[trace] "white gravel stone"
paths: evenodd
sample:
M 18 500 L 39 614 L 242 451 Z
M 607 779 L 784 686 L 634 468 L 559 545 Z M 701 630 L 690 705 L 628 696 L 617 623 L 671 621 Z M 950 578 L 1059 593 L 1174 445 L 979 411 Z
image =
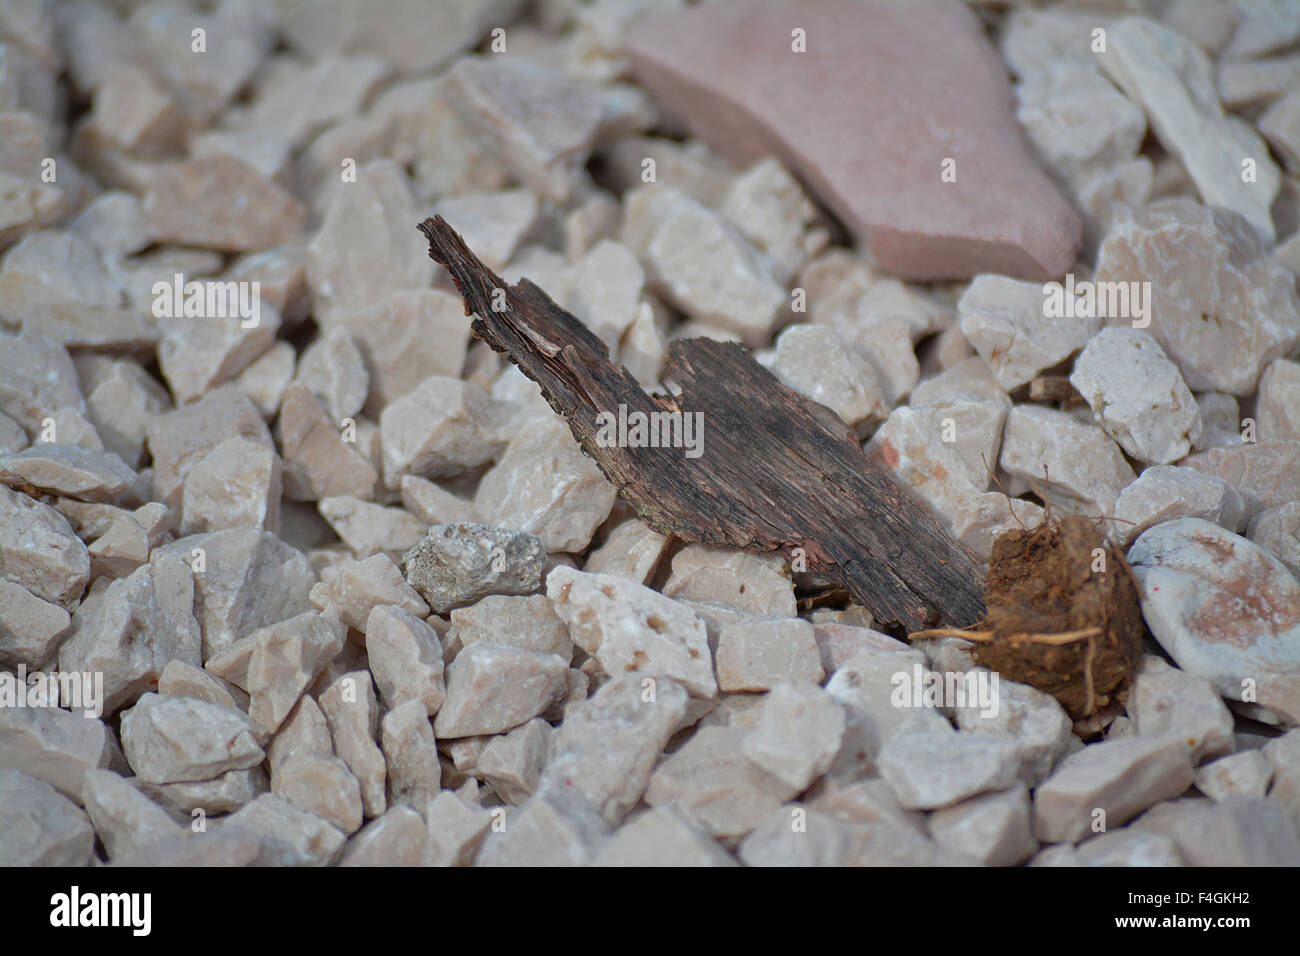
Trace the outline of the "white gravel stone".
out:
M 572 659 L 574 646 L 565 623 L 555 612 L 546 596 L 540 594 L 523 596 L 490 595 L 467 607 L 454 609 L 450 613 L 451 627 L 447 634 L 447 643 L 451 646 L 466 646 L 481 641 L 506 645 L 540 653 L 553 654 L 567 661 Z
M 585 163 L 603 118 L 603 98 L 596 88 L 529 60 L 488 57 L 465 57 L 446 74 L 446 90 L 450 103 L 484 148 L 505 161 L 513 173 L 541 197 L 562 205 L 569 198 L 577 172 Z
M 1193 762 L 1231 752 L 1235 747 L 1233 717 L 1209 681 L 1169 666 L 1162 658 L 1147 654 L 1134 680 L 1127 704 L 1137 734 L 1147 736 L 1166 734 L 1184 737 L 1192 748 Z
M 133 515 L 122 515 L 114 520 L 107 530 L 89 548 L 92 562 L 91 567 L 92 578 L 102 576 L 116 578 L 125 577 L 147 562 L 152 545 L 149 535 Z M 166 507 L 160 503 L 151 503 L 166 513 Z
M 881 749 L 879 759 L 881 773 L 898 794 L 900 803 L 910 809 L 935 809 L 952 805 L 984 791 L 1008 789 L 1016 784 L 1020 767 L 1018 748 L 1013 742 L 994 736 L 923 732 L 908 732 L 894 735 Z
M 1300 499 L 1300 441 L 1264 441 L 1257 443 L 1237 443 L 1229 447 L 1215 447 L 1187 457 L 1181 464 L 1223 479 L 1236 489 L 1242 498 L 1247 518 L 1252 518 L 1265 509 L 1277 507 Z
M 1142 867 L 1180 867 L 1186 865 L 1174 841 L 1161 833 L 1125 828 L 1091 838 L 1076 848 L 1069 844 L 1057 844 L 1043 850 L 1028 864 L 1032 866 Z
M 1270 241 L 1274 238 L 1270 207 L 1278 189 L 1279 174 L 1261 137 L 1245 123 L 1224 113 L 1218 98 L 1211 61 L 1198 47 L 1177 33 L 1146 18 L 1133 17 L 1111 24 L 1108 51 L 1097 54 L 1097 62 L 1130 98 L 1146 111 L 1154 132 L 1164 146 L 1183 163 L 1206 204 L 1234 209 Z M 1256 180 L 1244 182 L 1239 161 L 1243 156 L 1256 159 Z
M 362 824 L 362 803 L 359 783 L 345 762 L 333 756 L 305 750 L 297 750 L 285 756 L 276 766 L 271 775 L 271 790 L 277 796 L 298 809 L 314 815 L 328 822 L 347 835 L 355 832 Z
M 990 367 L 999 385 L 1008 391 L 1027 383 L 1042 371 L 1056 365 L 1084 346 L 1101 325 L 1100 319 L 1093 317 L 1049 317 L 1044 314 L 1047 297 L 1041 284 L 1018 281 L 1002 276 L 988 274 L 975 277 L 958 304 L 962 333 Z
M 798 618 L 785 618 L 770 620 L 754 620 L 723 625 L 717 640 L 716 663 L 718 687 L 727 692 L 768 690 L 783 682 L 808 682 L 819 685 L 825 675 L 820 660 L 820 653 L 811 623 Z
M 771 259 L 774 277 L 780 284 L 787 284 L 796 272 L 803 266 L 808 253 L 805 247 L 805 229 L 813 223 L 817 212 L 796 180 L 773 158 L 765 156 L 734 179 L 719 209 L 759 250 Z
M 269 348 L 275 340 L 281 321 L 279 314 L 267 303 L 259 306 L 255 325 L 251 318 L 230 317 L 176 318 L 164 319 L 158 349 L 160 370 L 175 402 L 180 405 L 190 402 L 236 377 Z
M 1300 583 L 1279 561 L 1248 540 L 1202 520 L 1188 517 L 1158 525 L 1143 534 L 1130 548 L 1128 557 L 1139 585 L 1143 614 L 1156 639 L 1187 673 L 1208 679 L 1218 693 L 1231 700 L 1250 700 L 1294 723 L 1300 720 Z
M 1064 760 L 1052 775 L 1038 787 L 1035 793 L 1035 835 L 1045 843 L 1078 842 L 1100 824 L 1111 830 L 1125 823 L 1152 804 L 1180 795 L 1192 783 L 1191 749 L 1185 740 L 1170 736 L 1127 738 L 1088 745 Z M 1096 815 L 1097 810 L 1104 811 L 1104 820 Z
M 1026 684 L 999 679 L 996 713 L 986 713 L 974 707 L 956 708 L 956 722 L 960 731 L 1001 737 L 1015 744 L 1020 754 L 1020 777 L 1030 787 L 1036 786 L 1051 773 L 1056 764 L 1067 752 L 1073 740 L 1073 723 L 1062 707 L 1053 697 Z
M 385 484 L 395 489 L 404 475 L 412 474 L 429 477 L 452 475 L 477 467 L 497 457 L 503 449 L 498 435 L 495 409 L 488 394 L 473 383 L 432 375 L 413 390 L 385 407 L 379 419 L 383 447 Z
M 330 756 L 335 753 L 327 721 L 314 698 L 303 695 L 266 748 L 267 764 L 273 775 L 281 762 L 292 753 L 299 752 L 315 753 Z
M 226 831 L 214 829 L 205 833 L 186 833 L 156 841 L 125 854 L 112 864 L 116 867 L 246 867 L 257 865 L 261 850 L 258 838 L 247 831 L 237 830 Z
M 999 402 L 958 400 L 922 408 L 903 406 L 896 409 L 876 431 L 864 449 L 873 463 L 887 471 L 896 481 L 922 499 L 943 518 L 953 521 L 961 510 L 988 488 L 991 472 L 997 462 L 1010 403 L 1004 399 Z
M 513 806 L 521 805 L 536 791 L 549 759 L 553 730 L 542 718 L 534 718 L 505 734 L 490 737 L 475 763 L 475 772 L 506 803 Z
M 688 822 L 671 807 L 660 807 L 641 812 L 625 824 L 604 843 L 592 864 L 599 867 L 736 866 L 738 862 L 704 831 Z
M 332 421 L 339 422 L 360 413 L 369 389 L 369 378 L 362 354 L 346 330 L 342 328 L 332 328 L 303 351 L 297 365 L 295 380 L 309 389 L 321 404 Z
M 1287 171 L 1293 175 L 1300 170 L 1300 97 L 1295 96 L 1292 92 L 1273 103 L 1258 119 L 1258 128 L 1282 160 Z
M 311 609 L 308 596 L 315 579 L 306 557 L 272 533 L 248 528 L 237 528 L 186 537 L 157 549 L 151 560 L 159 555 L 180 559 L 193 569 L 194 613 L 202 629 L 204 659 L 226 649 L 255 631 Z
M 935 811 L 929 818 L 930 833 L 939 844 L 969 855 L 990 866 L 1015 866 L 1032 856 L 1039 846 L 1033 832 L 1031 807 L 1027 789 L 1021 788 L 980 795 L 948 808 Z
M 1218 803 L 1194 798 L 1184 799 L 1158 804 L 1133 823 L 1131 828 L 1164 834 L 1172 839 L 1187 865 L 1200 867 L 1291 866 L 1300 865 L 1300 842 L 1295 821 L 1275 802 L 1258 797 L 1234 796 Z
M 430 802 L 425 813 L 427 835 L 422 862 L 426 866 L 445 867 L 470 865 L 482 844 L 483 839 L 496 818 L 492 812 L 468 803 L 450 790 L 443 790 Z
M 679 682 L 695 697 L 716 697 L 717 688 L 705 624 L 693 611 L 655 591 L 618 576 L 585 573 L 561 566 L 552 570 L 547 579 L 547 595 L 557 615 L 568 625 L 571 639 L 588 654 L 595 658 L 606 673 L 613 675 L 635 670 L 649 676 L 664 676 Z
M 926 832 L 926 814 L 903 808 L 891 786 L 882 777 L 874 776 L 851 781 L 826 777 L 804 797 L 808 805 L 849 823 L 862 824 L 884 824 L 896 829 L 909 829 L 919 836 Z
M 285 390 L 277 423 L 276 434 L 283 452 L 283 485 L 286 495 L 293 500 L 310 501 L 338 495 L 352 495 L 363 498 L 372 497 L 379 477 L 376 469 L 367 459 L 359 443 L 345 441 L 339 423 L 331 421 L 318 401 L 303 384 L 293 383 Z
M 91 770 L 107 767 L 116 757 L 120 760 L 111 732 L 101 720 L 52 707 L 6 707 L 0 707 L 0 767 L 15 770 L 47 782 L 74 801 L 81 804 L 85 774 Z
M 368 308 L 395 290 L 427 288 L 435 270 L 420 243 L 405 241 L 408 237 L 395 235 L 392 222 L 419 222 L 421 218 L 412 197 L 405 172 L 391 159 L 378 159 L 358 168 L 355 182 L 336 190 L 323 222 L 307 250 L 307 276 L 312 295 L 313 313 L 327 326 L 338 318 Z M 337 164 L 331 172 L 338 175 Z
M 147 427 L 147 443 L 153 459 L 153 481 L 156 498 L 171 506 L 178 505 L 185 480 L 191 468 L 222 440 L 229 437 L 243 437 L 273 448 L 270 434 L 257 409 L 248 398 L 232 385 L 214 389 L 198 401 L 152 419 Z
M 715 602 L 752 614 L 770 617 L 795 617 L 796 607 L 793 585 L 785 559 L 778 555 L 766 554 L 755 555 L 736 550 L 689 544 L 675 555 L 672 562 L 672 572 L 662 592 L 669 597 L 698 602 Z
M 0 486 L 0 573 L 8 580 L 25 588 L 38 598 L 67 607 L 79 599 L 89 579 L 90 557 L 86 547 L 74 533 L 67 520 L 53 508 L 25 494 Z
M 748 731 L 728 727 L 711 726 L 700 728 L 676 751 L 658 766 L 651 777 L 644 800 L 652 807 L 672 806 L 688 821 L 703 828 L 714 837 L 725 840 L 745 836 L 796 793 L 791 787 L 750 762 L 743 754 L 743 743 Z
M 1273 784 L 1269 793 L 1270 798 L 1288 807 L 1296 818 L 1297 823 L 1300 823 L 1300 734 L 1293 730 L 1279 737 L 1273 738 L 1264 744 L 1262 750 L 1272 766 L 1273 774 Z
M 397 606 L 377 606 L 370 613 L 365 624 L 366 646 L 369 664 L 384 704 L 391 710 L 405 702 L 416 701 L 424 707 L 426 715 L 432 715 L 441 707 L 446 695 L 442 647 L 437 633 L 429 624 Z
M 526 428 L 513 438 L 495 466 L 482 477 L 475 499 L 475 508 L 485 522 L 500 527 L 517 529 L 537 536 L 548 553 L 584 551 L 596 529 L 607 519 L 614 504 L 615 491 L 594 461 L 582 451 L 563 419 L 553 416 L 533 429 Z
M 1079 422 L 1067 413 L 1039 406 L 1020 405 L 1011 409 L 1007 417 L 999 462 L 1003 469 L 1014 476 L 1033 482 L 1057 499 L 1052 503 L 1069 505 L 1068 510 L 1079 510 L 1096 514 L 1111 514 L 1121 490 L 1134 481 L 1134 474 L 1118 446 L 1100 427 Z
M 190 569 L 176 557 L 158 553 L 153 561 L 128 576 L 94 588 L 72 618 L 72 631 L 59 647 L 59 668 L 64 671 L 91 672 L 103 674 L 104 712 L 110 714 L 155 686 L 167 664 L 175 659 L 196 666 L 201 663 L 201 631 L 193 612 L 196 594 Z
M 248 832 L 260 840 L 259 864 L 265 866 L 326 866 L 338 860 L 346 841 L 345 835 L 334 826 L 312 813 L 297 808 L 280 797 L 270 794 L 264 794 L 222 821 L 222 829 Z
M 1259 750 L 1246 750 L 1223 757 L 1203 765 L 1196 770 L 1194 780 L 1197 789 L 1218 803 L 1232 796 L 1264 797 L 1273 777 L 1273 768 L 1265 754 Z
M 369 395 L 365 408 L 366 414 L 377 417 L 387 405 L 410 392 L 431 376 L 459 376 L 465 361 L 470 326 L 460 296 L 439 289 L 412 288 L 397 291 L 373 304 L 368 304 L 337 319 L 347 330 L 365 358 L 369 381 Z M 438 348 L 428 348 L 430 342 L 438 342 Z
M 596 694 L 570 711 L 551 741 L 551 758 L 541 781 L 540 790 L 575 787 L 611 825 L 617 825 L 642 798 L 658 758 L 687 711 L 687 694 L 681 685 L 668 678 L 647 678 L 635 673 L 618 673 L 600 687 Z
M 122 716 L 122 747 L 130 766 L 140 779 L 153 783 L 195 782 L 212 779 L 228 771 L 247 769 L 260 764 L 264 757 L 257 729 L 242 712 L 196 699 L 164 697 L 153 693 L 145 695 Z
M 90 501 L 100 501 L 120 495 L 136 482 L 136 474 L 117 454 L 70 445 L 38 443 L 22 451 L 0 457 L 0 482 L 12 485 L 30 484 L 50 493 Z
M 1218 391 L 1245 397 L 1254 391 L 1260 373 L 1272 360 L 1292 352 L 1300 341 L 1300 302 L 1296 296 L 1294 276 L 1271 255 L 1272 246 L 1262 241 L 1247 221 L 1227 210 L 1179 199 L 1153 203 L 1135 213 L 1117 206 L 1113 224 L 1098 254 L 1096 282 L 1150 282 L 1150 332 L 1181 371 L 1187 386 L 1196 392 Z M 1234 157 L 1229 181 L 1240 183 L 1239 159 Z M 1262 196 L 1263 181 L 1243 187 Z
M 300 697 L 326 665 L 340 653 L 344 646 L 347 630 L 335 613 L 322 613 L 312 610 L 254 632 L 249 639 L 256 642 L 248 663 L 246 684 L 250 699 L 248 712 L 252 721 L 268 735 L 278 730 L 293 709 Z
M 503 827 L 498 830 L 494 825 L 476 860 L 476 866 L 585 866 L 592 861 L 599 847 L 609 835 L 609 826 L 577 793 L 562 792 L 535 796 L 506 816 Z
M 267 773 L 258 765 L 250 769 L 229 771 L 211 780 L 192 782 L 153 784 L 146 781 L 139 782 L 142 792 L 174 813 L 183 816 L 192 816 L 197 808 L 210 815 L 230 813 L 248 805 L 259 796 L 267 792 L 269 785 Z
M 891 651 L 905 649 L 901 642 L 890 636 L 867 627 L 844 623 L 834 620 L 821 620 L 814 614 L 814 637 L 817 643 L 823 670 L 826 674 L 830 674 L 849 661 L 860 651 L 868 649 Z
M 47 783 L 13 769 L 0 768 L 0 865 L 16 867 L 47 866 L 69 867 L 89 865 L 94 853 L 95 832 L 85 813 Z
M 1300 502 L 1293 502 L 1262 511 L 1251 519 L 1247 533 L 1249 539 L 1272 554 L 1300 578 Z
M 1187 467 L 1158 465 L 1144 469 L 1140 476 L 1119 494 L 1114 509 L 1114 534 L 1121 542 L 1128 543 L 1154 525 L 1177 518 L 1194 517 L 1210 521 L 1234 532 L 1240 529 L 1244 518 L 1244 503 L 1235 489 L 1223 479 Z
M 951 519 L 953 537 L 987 561 L 991 556 L 994 543 L 999 536 L 1013 529 L 1035 528 L 1043 521 L 1045 509 L 1033 502 L 1019 498 L 1011 498 L 999 491 L 974 495 L 960 502 L 953 511 Z
M 797 804 L 789 804 L 766 816 L 754 830 L 740 842 L 738 856 L 745 865 L 753 867 L 830 867 L 850 865 L 860 836 L 855 827 L 835 818 Z
M 866 358 L 854 351 L 839 332 L 828 326 L 799 324 L 788 327 L 778 336 L 772 370 L 783 383 L 803 395 L 830 408 L 846 423 L 863 435 L 888 414 L 889 409 L 872 365 Z
M 566 306 L 603 341 L 613 355 L 618 351 L 620 340 L 637 318 L 645 282 L 645 274 L 633 251 L 619 242 L 607 239 L 600 241 L 573 264 L 569 271 L 570 285 Z
M 1070 382 L 1088 402 L 1099 425 L 1132 457 L 1152 464 L 1168 464 L 1186 455 L 1201 436 L 1200 412 L 1177 367 L 1167 359 L 1158 342 L 1142 328 L 1107 327 L 1093 337 L 1076 360 Z
M 200 667 L 177 660 L 171 660 L 164 668 L 158 680 L 158 693 L 163 696 L 192 698 L 247 712 L 249 701 L 247 693 L 229 682 Z
M 319 698 L 320 708 L 328 723 L 335 753 L 344 761 L 360 783 L 362 803 L 366 817 L 380 816 L 386 809 L 385 785 L 387 770 L 384 756 L 376 742 L 380 719 L 378 702 L 369 672 L 364 670 L 349 671 L 335 680 Z
M 538 198 L 527 188 L 491 192 L 471 193 L 445 199 L 439 203 L 436 210 L 462 237 L 479 258 L 491 269 L 501 269 L 509 262 L 519 244 L 536 225 L 539 211 Z
M 184 830 L 160 806 L 149 799 L 131 782 L 111 770 L 96 770 L 87 772 L 83 786 L 85 808 L 106 851 L 110 861 L 157 841 L 182 834 Z
M 403 507 L 428 526 L 443 524 L 476 523 L 478 519 L 472 503 L 461 498 L 425 479 L 411 475 L 402 476 L 399 486 Z
M 1293 55 L 1273 57 L 1258 60 L 1250 59 L 1226 61 L 1219 64 L 1217 71 L 1217 88 L 1224 107 L 1230 110 L 1266 104 L 1281 98 L 1300 81 L 1300 57 Z
M 772 275 L 770 261 L 724 218 L 672 186 L 650 186 L 625 198 L 625 223 L 621 239 L 640 254 L 652 287 L 672 304 L 695 319 L 738 334 L 753 348 L 766 342 L 788 296 Z
M 47 659 L 70 627 L 71 617 L 63 608 L 37 597 L 20 584 L 0 578 L 0 667 L 13 667 L 21 663 L 31 669 L 39 668 Z
M 1146 131 L 1146 119 L 1141 109 L 1124 96 L 1091 65 L 1068 60 L 1048 64 L 1023 76 L 1016 88 L 1018 102 L 1017 117 L 1031 144 L 1048 165 L 1071 185 L 1078 186 L 1094 174 L 1112 169 L 1136 154 Z
M 439 739 L 505 732 L 544 712 L 566 688 L 567 662 L 554 655 L 537 653 L 485 642 L 470 645 L 460 652 L 447 671 L 447 699 L 436 715 L 435 732 Z
M 1268 365 L 1260 378 L 1257 402 L 1258 436 L 1261 440 L 1300 440 L 1300 363 L 1279 357 Z
M 260 442 L 236 436 L 221 441 L 200 458 L 194 461 L 185 479 L 181 499 L 180 534 L 187 535 L 238 527 L 250 527 L 258 530 L 279 531 L 283 478 L 281 461 L 275 451 Z
M 841 750 L 831 775 L 858 777 L 878 772 L 877 761 L 882 747 L 897 734 L 904 732 L 949 733 L 953 730 L 946 717 L 937 709 L 930 707 L 895 706 L 893 701 L 898 675 L 912 675 L 916 666 L 925 666 L 925 659 L 919 652 L 900 643 L 899 649 L 868 648 L 861 650 L 835 671 L 825 685 L 827 692 L 847 709 L 846 731 Z
M 601 239 L 609 238 L 616 233 L 621 209 L 617 200 L 604 191 L 594 191 L 581 199 L 565 216 L 562 227 L 564 236 L 564 252 L 570 261 L 577 261 Z
M 42 429 L 42 421 L 63 409 L 84 417 L 86 410 L 76 369 L 65 347 L 51 337 L 29 330 L 17 335 L 5 335 L 0 340 L 4 347 L 0 351 L 0 408 L 30 434 L 39 434 Z
M 440 789 L 441 773 L 434 731 L 423 703 L 417 700 L 410 700 L 393 708 L 383 717 L 380 727 L 380 741 L 387 768 L 390 805 L 402 805 L 423 810 Z
M 394 555 L 400 555 L 416 545 L 427 531 L 424 523 L 401 508 L 387 507 L 352 496 L 335 496 L 321 499 L 318 505 L 319 513 L 354 554 L 361 558 L 384 552 Z
M 386 554 L 378 554 L 360 561 L 345 561 L 323 572 L 321 583 L 311 589 L 311 602 L 321 609 L 332 604 L 337 607 L 344 624 L 364 631 L 370 614 L 377 606 L 394 605 L 420 619 L 427 617 L 429 609 L 415 589 L 404 580 L 396 564 Z
M 807 790 L 811 784 L 829 769 L 841 747 L 846 721 L 844 708 L 822 689 L 812 684 L 783 683 L 776 686 L 765 698 L 757 725 L 742 743 L 742 751 L 751 761 L 800 792 Z
M 407 807 L 393 806 L 382 816 L 371 821 L 350 839 L 337 865 L 365 867 L 386 866 L 415 867 L 420 865 L 426 836 L 426 826 L 421 814 Z
M 279 339 L 263 352 L 230 382 L 250 399 L 264 419 L 269 421 L 275 418 L 282 404 L 284 395 L 293 377 L 296 353 L 292 345 Z
M 645 584 L 662 557 L 668 537 L 652 530 L 639 520 L 633 519 L 618 525 L 608 536 L 603 544 L 590 553 L 583 569 L 592 573 L 605 573 L 622 575 L 639 584 Z

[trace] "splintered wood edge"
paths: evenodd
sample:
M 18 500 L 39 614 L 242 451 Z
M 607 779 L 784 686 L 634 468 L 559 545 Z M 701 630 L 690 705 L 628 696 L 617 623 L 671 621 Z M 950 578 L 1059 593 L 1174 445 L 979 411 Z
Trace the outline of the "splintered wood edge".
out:
M 811 569 L 828 571 L 883 624 L 911 630 L 941 622 L 972 623 L 983 616 L 982 577 L 976 557 L 948 534 L 935 515 L 866 458 L 854 435 L 833 413 L 783 385 L 741 346 L 704 339 L 680 340 L 670 345 L 665 375 L 683 386 L 679 397 L 648 395 L 627 369 L 613 367 L 603 341 L 526 278 L 511 286 L 483 263 L 440 215 L 419 224 L 429 244 L 429 257 L 447 267 L 471 317 L 473 332 L 537 383 L 550 406 L 565 419 L 576 440 L 650 528 L 686 541 L 763 553 L 805 550 Z M 783 437 L 757 429 L 751 437 L 713 431 L 733 455 L 715 456 L 708 466 L 597 445 L 596 411 L 616 408 L 621 402 L 631 410 L 699 410 L 733 424 L 766 414 Z M 800 454 L 806 467 L 796 472 L 792 454 Z

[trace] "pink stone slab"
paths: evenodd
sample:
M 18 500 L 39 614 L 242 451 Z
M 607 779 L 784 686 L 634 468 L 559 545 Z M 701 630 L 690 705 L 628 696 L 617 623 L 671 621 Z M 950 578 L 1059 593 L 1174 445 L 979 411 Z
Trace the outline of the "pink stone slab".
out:
M 1081 241 L 1081 219 L 1029 155 L 1014 115 L 1014 97 L 1004 64 L 974 15 L 954 0 L 741 0 L 688 8 L 641 22 L 626 43 L 636 77 L 696 134 L 742 166 L 770 154 L 782 161 L 868 246 L 886 270 L 911 280 L 963 279 L 987 271 L 1035 281 L 1058 278 L 1073 266 Z M 941 182 L 943 160 L 956 159 L 956 182 Z M 795 28 L 806 32 L 806 52 L 793 52 Z

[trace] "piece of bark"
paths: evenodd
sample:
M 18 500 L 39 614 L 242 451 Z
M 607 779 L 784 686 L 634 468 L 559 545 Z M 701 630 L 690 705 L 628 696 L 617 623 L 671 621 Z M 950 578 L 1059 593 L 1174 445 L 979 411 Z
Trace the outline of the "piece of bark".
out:
M 678 340 L 668 348 L 664 380 L 678 387 L 673 395 L 649 396 L 626 370 L 611 366 L 604 343 L 526 278 L 511 287 L 478 260 L 440 215 L 419 225 L 429 241 L 430 257 L 448 268 L 473 318 L 473 333 L 510 358 L 540 388 L 553 409 L 565 418 L 578 442 L 650 528 L 691 542 L 799 557 L 800 548 L 809 570 L 838 580 L 882 625 L 914 630 L 941 622 L 968 626 L 983 616 L 982 570 L 974 555 L 949 536 L 935 515 L 867 461 L 852 430 L 827 409 L 784 386 L 740 345 L 705 339 Z M 621 404 L 633 412 L 703 413 L 703 455 L 688 459 L 681 448 L 602 448 L 597 441 L 599 412 L 617 413 Z

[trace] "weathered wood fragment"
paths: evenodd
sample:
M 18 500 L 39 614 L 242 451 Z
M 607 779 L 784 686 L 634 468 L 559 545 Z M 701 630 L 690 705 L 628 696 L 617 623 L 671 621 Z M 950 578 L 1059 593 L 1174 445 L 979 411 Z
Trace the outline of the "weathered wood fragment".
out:
M 757 552 L 780 552 L 837 581 L 885 627 L 915 630 L 936 624 L 971 625 L 983 617 L 983 571 L 977 559 L 947 533 L 935 515 L 866 459 L 853 432 L 829 410 L 786 387 L 739 345 L 704 339 L 677 340 L 668 348 L 665 375 L 671 394 L 650 396 L 626 370 L 612 366 L 603 342 L 526 278 L 511 287 L 483 264 L 440 216 L 419 225 L 429 241 L 431 258 L 447 267 L 466 302 L 474 333 L 509 358 L 539 386 L 551 406 L 566 419 L 576 439 L 652 529 L 684 540 Z M 700 456 L 687 458 L 682 447 L 601 447 L 599 414 L 619 415 L 622 405 L 630 421 L 635 412 L 701 414 L 704 430 Z

